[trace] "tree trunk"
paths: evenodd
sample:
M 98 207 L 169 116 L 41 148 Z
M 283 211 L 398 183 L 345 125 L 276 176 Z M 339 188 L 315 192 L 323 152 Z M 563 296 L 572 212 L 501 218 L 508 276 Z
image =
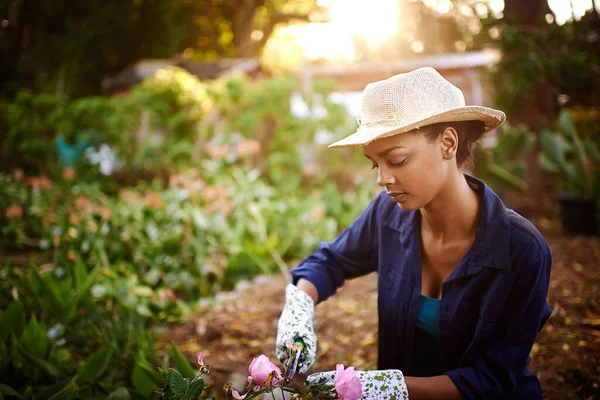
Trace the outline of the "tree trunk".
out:
M 255 42 L 251 39 L 251 35 L 254 28 L 254 21 L 257 5 L 253 4 L 251 7 L 238 9 L 237 13 L 234 20 L 234 26 L 232 26 L 234 49 L 235 47 L 235 56 L 243 58 L 252 57 L 256 56 L 256 47 Z
M 545 18 L 545 14 L 550 13 L 551 11 L 546 0 L 530 0 L 526 1 L 518 0 L 505 0 L 504 18 L 514 22 L 518 25 L 535 26 L 542 26 L 546 23 Z
M 556 97 L 559 93 L 553 93 L 553 89 L 542 83 L 539 83 L 529 91 L 519 94 L 514 102 L 514 107 L 510 114 L 508 119 L 511 125 L 524 125 L 537 135 L 543 127 L 557 115 Z M 547 25 L 545 15 L 551 11 L 546 0 L 505 0 L 504 18 L 508 24 L 516 26 L 522 36 L 533 35 Z M 527 156 L 527 168 L 525 179 L 529 186 L 528 197 L 532 204 L 532 214 L 549 215 L 555 207 L 554 186 L 537 162 L 539 151 L 538 147 Z
M 0 55 L 3 61 L 0 66 L 0 76 L 3 76 L 7 82 L 12 80 L 17 79 L 23 44 L 23 39 L 26 26 L 23 14 L 24 0 L 12 0 L 8 15 L 7 38 L 8 45 L 2 51 L 7 53 Z

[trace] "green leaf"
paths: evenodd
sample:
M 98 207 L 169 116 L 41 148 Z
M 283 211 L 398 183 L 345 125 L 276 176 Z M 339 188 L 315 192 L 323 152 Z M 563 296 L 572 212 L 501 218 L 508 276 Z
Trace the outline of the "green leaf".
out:
M 575 171 L 573 166 L 568 164 L 566 160 L 566 154 L 574 149 L 572 147 L 561 135 L 547 131 L 543 131 L 540 136 L 541 145 L 543 152 L 548 159 L 557 165 L 562 173 L 569 179 L 575 178 Z
M 538 164 L 545 170 L 552 173 L 557 173 L 561 172 L 559 167 L 556 163 L 549 159 L 549 158 L 546 154 L 542 153 L 540 153 L 538 157 Z
M 6 343 L 10 336 L 11 331 L 17 335 L 21 335 L 22 330 L 24 329 L 25 323 L 25 319 L 22 306 L 18 301 L 13 301 L 5 310 L 0 321 L 0 337 L 2 341 Z
M 573 139 L 577 136 L 575 123 L 572 118 L 568 110 L 563 108 L 560 112 L 558 117 L 559 125 L 560 129 L 572 139 Z
M 527 185 L 525 181 L 514 175 L 509 171 L 503 168 L 496 164 L 492 164 L 488 166 L 488 171 L 490 175 L 508 187 L 514 190 L 519 191 L 523 193 L 527 190 Z
M 62 321 L 68 321 L 71 317 L 74 310 L 74 305 L 71 298 L 66 299 L 61 296 L 61 292 L 57 284 L 49 277 L 42 277 L 39 273 L 36 266 L 32 266 L 30 278 L 32 285 L 38 286 L 40 291 L 40 295 L 44 296 L 44 300 L 48 302 L 46 309 Z
M 48 375 L 53 378 L 57 378 L 60 376 L 60 372 L 58 368 L 53 364 L 43 359 L 36 357 L 25 352 L 22 353 L 39 368 L 45 372 Z
M 122 387 L 114 391 L 108 396 L 107 400 L 130 400 L 131 396 L 129 392 L 126 388 Z
M 80 369 L 75 380 L 77 384 L 94 381 L 101 377 L 106 371 L 113 356 L 115 348 L 114 344 L 103 346 L 100 351 L 88 358 Z
M 161 385 L 157 386 L 139 365 L 136 364 L 132 372 L 131 376 L 131 380 L 132 384 L 136 391 L 140 394 L 145 398 L 149 397 L 155 389 Z
M 494 151 L 503 154 L 507 152 L 507 149 L 512 149 L 515 141 L 517 137 L 512 130 L 510 130 L 506 129 L 502 129 L 497 141 L 494 147 Z
M 153 369 L 149 366 L 144 354 L 143 350 L 139 350 L 138 357 L 131 375 L 131 381 L 135 390 L 145 398 L 149 398 L 156 388 L 164 386 L 165 381 L 156 370 Z
M 0 341 L 0 376 L 5 372 L 10 362 L 9 351 L 7 345 L 2 341 Z
M 78 305 L 84 302 L 86 296 L 91 297 L 90 289 L 94 283 L 95 277 L 97 273 L 100 269 L 100 264 L 97 264 L 87 275 L 85 279 L 80 286 L 76 287 L 75 299 L 75 303 Z
M 38 392 L 36 396 L 41 399 L 44 399 L 49 398 L 53 396 L 62 390 L 71 382 L 70 378 L 63 380 L 53 385 L 46 387 Z
M 189 379 L 193 379 L 196 375 L 195 371 L 189 363 L 173 341 L 171 341 L 172 348 L 175 368 L 180 372 L 182 376 Z
M 186 395 L 189 399 L 194 400 L 198 398 L 202 393 L 204 389 L 204 380 L 203 379 L 199 379 L 192 381 L 188 386 L 186 394 Z
M 170 369 L 168 373 L 169 377 L 169 387 L 173 393 L 181 396 L 185 395 L 187 391 L 187 383 L 180 373 L 176 370 Z
M 133 294 L 139 297 L 151 297 L 153 293 L 153 292 L 152 288 L 142 285 L 140 285 L 133 288 L 132 291 Z
M 153 383 L 160 387 L 162 387 L 165 383 L 165 379 L 161 376 L 159 372 L 144 364 L 140 362 L 136 363 L 136 367 L 139 367 Z
M 584 145 L 587 153 L 589 157 L 597 163 L 600 163 L 600 151 L 597 144 L 591 140 L 589 139 L 584 140 Z
M 87 267 L 82 260 L 80 255 L 78 253 L 75 263 L 73 272 L 74 276 L 75 284 L 75 288 L 78 289 L 82 286 L 88 275 Z
M 41 359 L 45 359 L 48 348 L 48 338 L 45 331 L 41 329 L 34 315 L 21 336 L 20 343 L 24 351 L 30 355 Z
M 77 390 L 76 386 L 73 384 L 71 384 L 67 386 L 50 398 L 50 400 L 66 400 L 71 399 Z
M 20 398 L 21 397 L 20 394 L 13 389 L 9 386 L 5 384 L 1 384 L 0 382 L 0 392 L 2 395 L 18 397 Z
M 520 160 L 528 154 L 532 150 L 534 145 L 536 141 L 536 137 L 532 134 L 528 132 L 524 131 L 520 131 L 516 134 L 518 139 L 515 142 L 513 147 L 511 147 L 510 154 L 507 154 L 507 157 L 511 160 Z
M 85 386 L 80 386 L 78 392 L 78 398 L 84 399 L 88 399 L 93 398 L 93 393 L 92 389 L 90 385 L 83 385 Z M 106 391 L 111 390 L 106 387 L 108 385 L 101 381 L 98 381 L 99 385 L 102 389 Z
M 10 348 L 10 352 L 13 366 L 18 370 L 22 367 L 23 363 L 23 356 L 20 349 L 19 343 L 14 333 L 15 332 L 11 332 Z

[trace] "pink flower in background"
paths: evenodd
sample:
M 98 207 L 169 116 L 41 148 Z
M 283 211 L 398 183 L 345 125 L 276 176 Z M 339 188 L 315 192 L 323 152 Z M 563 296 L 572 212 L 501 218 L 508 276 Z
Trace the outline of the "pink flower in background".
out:
M 23 210 L 21 205 L 12 205 L 6 209 L 5 212 L 5 216 L 8 218 L 22 218 L 23 214 Z
M 14 169 L 13 176 L 15 179 L 20 181 L 23 180 L 24 176 L 24 173 L 22 169 L 20 168 L 19 168 L 15 170 Z
M 203 353 L 198 353 L 197 359 L 197 363 L 201 366 L 204 366 L 203 355 Z
M 39 189 L 44 190 L 50 189 L 53 185 L 53 183 L 46 175 L 42 175 L 38 177 L 33 177 L 27 178 L 26 183 L 31 187 L 35 189 Z
M 244 139 L 236 144 L 236 151 L 239 157 L 243 157 L 254 154 L 259 152 L 261 148 L 261 143 L 256 140 L 252 139 Z
M 334 378 L 335 388 L 339 396 L 340 400 L 356 400 L 363 397 L 362 386 L 362 382 L 354 375 L 354 367 L 349 367 L 345 370 L 343 364 L 336 364 L 336 373 Z
M 74 168 L 70 167 L 65 167 L 67 168 L 63 168 L 62 173 L 63 178 L 67 180 L 68 181 L 72 182 L 76 179 L 77 175 L 76 171 Z
M 240 395 L 238 391 L 234 389 L 233 388 L 231 394 L 233 398 L 238 400 L 242 400 L 244 399 L 246 395 Z
M 254 358 L 248 369 L 250 375 L 248 378 L 249 382 L 253 381 L 257 385 L 253 388 L 256 390 L 270 386 L 274 386 L 283 379 L 280 369 L 268 359 L 268 357 L 264 355 L 260 355 L 258 358 Z

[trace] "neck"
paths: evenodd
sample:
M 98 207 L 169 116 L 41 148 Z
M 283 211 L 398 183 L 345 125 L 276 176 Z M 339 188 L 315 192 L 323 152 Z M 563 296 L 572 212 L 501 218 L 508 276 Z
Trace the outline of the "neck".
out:
M 477 194 L 469 185 L 462 172 L 457 170 L 456 173 L 451 174 L 440 191 L 427 205 L 420 209 L 422 229 L 425 229 L 435 238 L 442 241 L 452 241 L 474 236 L 476 231 L 479 213 L 479 203 Z

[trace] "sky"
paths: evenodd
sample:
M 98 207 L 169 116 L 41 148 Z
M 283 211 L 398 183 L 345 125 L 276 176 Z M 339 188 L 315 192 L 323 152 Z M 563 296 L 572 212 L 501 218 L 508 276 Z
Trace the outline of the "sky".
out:
M 553 12 L 556 13 L 557 23 L 562 25 L 567 21 L 572 18 L 571 3 L 576 18 L 580 18 L 586 11 L 592 8 L 592 0 L 548 0 L 548 3 Z M 597 8 L 600 7 L 600 2 L 596 1 Z
M 375 45 L 380 41 L 390 36 L 397 30 L 402 28 L 396 18 L 399 12 L 396 0 L 317 0 L 320 5 L 330 7 L 331 21 L 327 23 L 308 24 L 304 26 L 290 27 L 292 35 L 296 37 L 296 42 L 303 51 L 306 58 L 314 60 L 321 58 L 335 59 L 343 61 L 352 61 L 355 57 L 355 49 L 351 40 L 352 35 L 359 35 L 369 39 L 368 42 Z M 577 20 L 588 10 L 592 8 L 592 0 L 548 0 L 548 4 L 556 16 L 556 23 L 563 24 L 574 16 Z M 453 5 L 451 0 L 423 0 L 425 4 L 436 9 L 440 12 L 448 12 Z M 504 0 L 488 0 L 488 7 L 482 7 L 499 16 L 504 8 Z M 415 52 L 423 51 L 419 43 L 415 42 L 412 47 Z M 552 16 L 548 15 L 547 20 L 552 21 Z M 600 0 L 597 0 L 598 5 L 600 8 Z

